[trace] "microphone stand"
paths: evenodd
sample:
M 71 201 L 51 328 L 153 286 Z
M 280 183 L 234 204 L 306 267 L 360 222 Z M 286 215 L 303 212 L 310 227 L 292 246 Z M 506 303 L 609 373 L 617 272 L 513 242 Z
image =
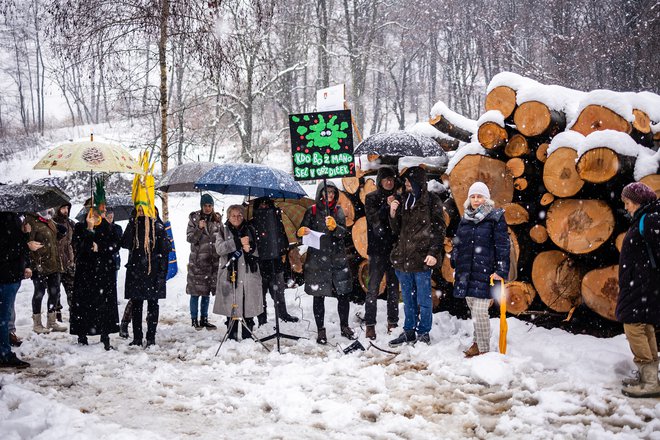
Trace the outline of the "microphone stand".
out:
M 275 333 L 272 334 L 258 340 L 263 343 L 264 342 L 275 338 L 277 342 L 277 350 L 281 355 L 280 340 L 282 338 L 289 339 L 293 340 L 308 339 L 303 337 L 290 335 L 280 332 L 279 315 L 279 301 L 277 293 L 273 292 L 274 305 L 275 311 Z M 269 290 L 272 288 L 269 286 Z

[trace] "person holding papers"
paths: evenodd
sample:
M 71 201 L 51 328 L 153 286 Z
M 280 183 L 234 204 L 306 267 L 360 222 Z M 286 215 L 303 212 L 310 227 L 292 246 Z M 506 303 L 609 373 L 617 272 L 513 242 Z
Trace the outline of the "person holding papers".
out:
M 331 182 L 323 183 L 318 184 L 316 195 L 316 203 L 307 209 L 298 232 L 298 237 L 312 236 L 322 233 L 318 243 L 310 243 L 304 268 L 305 286 L 305 292 L 313 297 L 313 308 L 317 330 L 317 343 L 322 345 L 327 344 L 326 330 L 324 326 L 325 308 L 325 297 L 336 296 L 338 300 L 338 312 L 340 323 L 341 335 L 349 339 L 355 339 L 354 331 L 349 327 L 348 322 L 350 304 L 349 295 L 352 290 L 352 278 L 348 263 L 344 241 L 346 231 L 345 216 L 343 210 L 337 203 L 339 192 L 335 184 Z M 304 243 L 309 240 L 303 238 Z

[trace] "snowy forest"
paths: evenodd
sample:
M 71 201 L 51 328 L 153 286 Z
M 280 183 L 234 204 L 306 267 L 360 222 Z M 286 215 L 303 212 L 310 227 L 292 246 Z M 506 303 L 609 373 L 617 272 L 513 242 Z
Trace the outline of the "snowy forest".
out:
M 271 148 L 286 147 L 287 114 L 312 110 L 315 90 L 345 82 L 348 103 L 364 136 L 425 121 L 433 104 L 440 99 L 456 112 L 474 119 L 481 115 L 487 82 L 500 71 L 512 71 L 538 81 L 583 90 L 601 89 L 660 92 L 660 71 L 651 59 L 660 49 L 660 4 L 653 0 L 549 0 L 438 1 L 400 0 L 239 1 L 139 0 L 1 0 L 0 157 L 35 144 L 47 129 L 126 120 L 141 129 L 144 146 L 162 144 L 161 133 L 166 132 L 170 161 L 179 164 L 191 160 L 213 160 L 231 145 L 230 157 L 260 162 Z M 164 110 L 168 125 L 160 127 Z

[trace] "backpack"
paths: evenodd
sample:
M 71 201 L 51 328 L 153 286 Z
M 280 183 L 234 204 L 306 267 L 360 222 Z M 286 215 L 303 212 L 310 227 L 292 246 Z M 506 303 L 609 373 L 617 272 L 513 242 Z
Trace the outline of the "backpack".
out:
M 657 264 L 649 242 L 646 238 L 644 234 L 645 229 L 644 228 L 644 220 L 646 216 L 646 212 L 640 217 L 639 227 L 639 231 L 642 238 L 645 244 L 646 249 L 649 256 L 650 265 L 652 269 L 657 269 Z

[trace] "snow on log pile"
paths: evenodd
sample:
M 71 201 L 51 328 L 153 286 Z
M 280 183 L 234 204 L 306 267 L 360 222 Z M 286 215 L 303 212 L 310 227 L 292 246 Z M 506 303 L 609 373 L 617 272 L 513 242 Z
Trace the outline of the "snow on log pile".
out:
M 517 249 L 512 255 L 517 261 L 517 280 L 509 285 L 509 312 L 524 313 L 537 295 L 552 313 L 568 313 L 581 303 L 604 318 L 614 320 L 614 309 L 618 292 L 618 254 L 623 236 L 629 225 L 620 197 L 622 188 L 630 182 L 641 181 L 653 188 L 660 197 L 660 96 L 649 92 L 625 93 L 603 90 L 584 92 L 553 85 L 546 85 L 510 72 L 504 72 L 495 76 L 488 86 L 484 113 L 476 122 L 468 125 L 442 103 L 433 106 L 429 123 L 439 130 L 462 141 L 466 140 L 465 133 L 455 131 L 459 121 L 469 127 L 472 143 L 460 145 L 450 161 L 446 172 L 452 194 L 447 204 L 449 212 L 454 212 L 448 231 L 452 234 L 462 213 L 469 186 L 477 179 L 486 183 L 497 206 L 504 208 L 511 238 Z M 453 281 L 451 268 L 443 267 L 442 276 L 449 282 Z

